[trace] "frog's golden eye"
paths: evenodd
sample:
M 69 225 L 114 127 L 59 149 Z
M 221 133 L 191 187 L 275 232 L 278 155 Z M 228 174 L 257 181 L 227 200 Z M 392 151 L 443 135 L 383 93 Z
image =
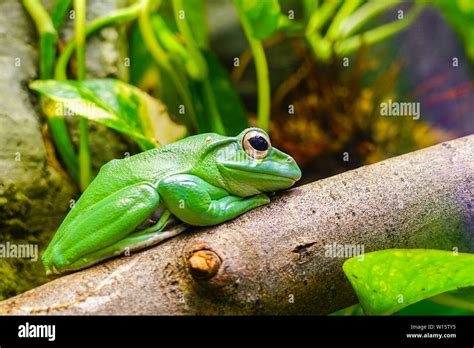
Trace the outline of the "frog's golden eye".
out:
M 256 159 L 262 159 L 266 157 L 270 149 L 271 144 L 269 139 L 267 135 L 261 131 L 255 130 L 251 130 L 245 134 L 242 141 L 242 145 L 246 153 L 250 156 Z

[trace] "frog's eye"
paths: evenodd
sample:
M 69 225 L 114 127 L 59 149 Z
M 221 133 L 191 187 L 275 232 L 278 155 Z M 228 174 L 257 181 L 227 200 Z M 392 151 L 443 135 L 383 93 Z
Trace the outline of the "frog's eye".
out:
M 250 156 L 256 159 L 262 159 L 266 157 L 269 151 L 271 145 L 267 135 L 261 131 L 255 130 L 251 130 L 245 134 L 242 141 L 242 145 L 246 153 Z

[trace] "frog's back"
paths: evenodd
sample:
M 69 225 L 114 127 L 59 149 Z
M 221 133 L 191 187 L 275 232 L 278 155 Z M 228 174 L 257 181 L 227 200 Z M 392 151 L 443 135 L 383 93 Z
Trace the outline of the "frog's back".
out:
M 197 144 L 195 137 L 190 137 L 174 143 L 158 148 L 146 151 L 124 159 L 114 159 L 102 166 L 97 176 L 80 198 L 90 205 L 123 188 L 141 183 L 147 183 L 156 187 L 159 181 L 165 177 L 174 174 L 186 172 L 192 164 L 191 162 L 196 156 L 199 150 Z

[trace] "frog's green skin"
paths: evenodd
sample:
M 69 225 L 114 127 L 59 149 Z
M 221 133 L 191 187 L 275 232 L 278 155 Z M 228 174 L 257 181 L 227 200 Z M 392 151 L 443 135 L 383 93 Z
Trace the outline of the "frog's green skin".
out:
M 265 158 L 255 159 L 244 147 L 242 141 L 247 132 L 259 132 L 269 138 L 262 130 L 252 128 L 244 131 L 236 137 L 227 137 L 211 133 L 192 136 L 169 145 L 141 153 L 126 159 L 111 161 L 102 167 L 98 175 L 83 194 L 62 223 L 42 257 L 47 274 L 77 270 L 122 253 L 126 250 L 135 250 L 158 242 L 181 232 L 184 228 L 164 229 L 173 215 L 187 224 L 201 226 L 213 225 L 223 222 L 270 201 L 263 192 L 270 192 L 291 187 L 301 176 L 300 170 L 293 158 L 269 145 Z M 164 211 L 156 224 L 144 229 L 136 229 L 159 209 Z

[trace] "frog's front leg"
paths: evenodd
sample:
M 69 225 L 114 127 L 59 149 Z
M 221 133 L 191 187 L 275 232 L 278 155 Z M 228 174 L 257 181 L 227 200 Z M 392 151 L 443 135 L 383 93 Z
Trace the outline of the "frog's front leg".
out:
M 270 199 L 264 194 L 261 194 L 246 198 L 231 195 L 225 190 L 210 184 L 195 175 L 183 174 L 178 174 L 166 178 L 159 183 L 158 191 L 166 206 L 173 214 L 181 220 L 189 224 L 202 226 L 213 225 L 232 219 L 244 213 L 261 205 L 269 203 Z

